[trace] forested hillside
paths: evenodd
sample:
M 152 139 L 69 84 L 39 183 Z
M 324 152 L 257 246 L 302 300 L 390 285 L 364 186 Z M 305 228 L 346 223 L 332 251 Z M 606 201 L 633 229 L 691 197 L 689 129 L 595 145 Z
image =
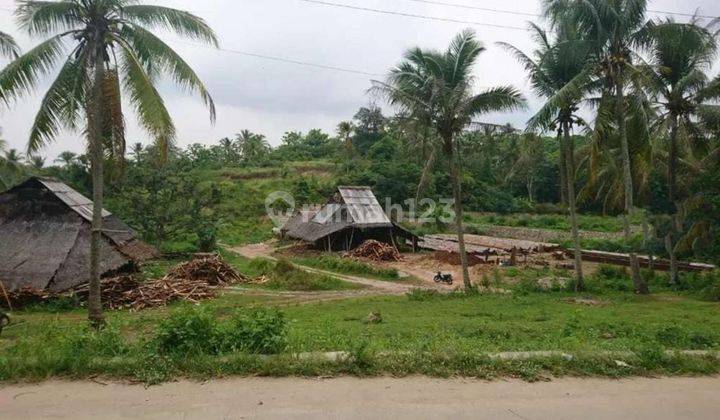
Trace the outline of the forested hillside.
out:
M 453 197 L 444 161 L 436 159 L 432 139 L 425 138 L 426 133 L 406 123 L 401 116 L 385 117 L 377 107 L 361 108 L 352 121 L 340 123 L 336 134 L 314 129 L 307 133 L 287 132 L 278 147 L 271 147 L 264 135 L 244 131 L 209 145 L 196 144 L 172 150 L 166 164 L 161 164 L 154 148 L 134 144 L 123 168 L 109 162 L 111 169 L 107 175 L 108 208 L 132 226 L 149 242 L 168 252 L 185 252 L 213 248 L 218 241 L 232 245 L 262 241 L 272 236 L 273 223 L 266 217 L 265 198 L 271 191 L 288 191 L 297 199 L 298 205 L 323 203 L 337 185 L 370 185 L 382 202 L 386 198 L 409 209 L 409 200 L 417 197 L 437 199 Z M 468 226 L 503 225 L 570 230 L 561 199 L 559 142 L 556 138 L 525 133 L 508 126 L 476 125 L 461 138 L 462 188 Z M 592 164 L 592 142 L 587 136 L 577 136 L 577 160 L 580 164 L 578 182 L 581 213 L 606 217 L 580 228 L 587 230 L 618 231 L 622 229 L 621 219 L 611 220 L 623 210 L 614 190 L 590 184 L 587 176 Z M 664 216 L 669 209 L 662 165 L 655 165 L 646 182 L 638 186 L 637 195 L 646 215 L 635 215 L 632 222 L 639 226 L 645 223 L 656 233 L 652 237 L 654 251 L 663 255 L 662 233 L 669 222 Z M 53 166 L 39 167 L 21 162 L 6 165 L 2 172 L 4 181 L 10 185 L 32 174 L 58 177 L 90 196 L 91 186 L 87 158 L 67 152 Z M 710 171 L 690 185 L 694 192 L 705 191 L 705 205 L 688 214 L 685 226 L 689 229 L 696 222 L 708 223 L 711 229 L 718 229 L 717 220 L 706 219 L 720 203 L 716 171 Z M 637 237 L 630 245 L 620 240 L 602 243 L 586 241 L 588 245 L 607 250 L 643 250 L 643 238 Z M 690 247 L 681 256 L 715 261 L 714 243 L 709 247 Z M 451 226 L 410 226 L 420 232 L 452 230 Z M 473 216 L 475 212 L 500 213 L 498 217 Z

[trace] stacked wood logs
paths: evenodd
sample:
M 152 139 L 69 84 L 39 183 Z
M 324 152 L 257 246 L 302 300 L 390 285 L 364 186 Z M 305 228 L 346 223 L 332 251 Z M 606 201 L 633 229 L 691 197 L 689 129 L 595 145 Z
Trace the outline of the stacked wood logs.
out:
M 398 250 L 393 246 L 374 240 L 368 240 L 350 253 L 352 257 L 367 259 L 375 261 L 402 261 L 402 256 Z

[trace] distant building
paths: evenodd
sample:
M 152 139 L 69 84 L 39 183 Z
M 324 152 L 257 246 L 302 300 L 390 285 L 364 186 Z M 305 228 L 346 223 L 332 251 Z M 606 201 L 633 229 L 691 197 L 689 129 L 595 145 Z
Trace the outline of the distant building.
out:
M 65 184 L 54 179 L 32 178 L 0 195 L 0 280 L 8 292 L 24 288 L 57 292 L 66 291 L 89 282 L 91 223 L 93 207 L 92 202 Z M 158 256 L 157 250 L 137 239 L 132 229 L 110 213 L 103 209 L 103 238 L 101 246 L 101 272 L 105 275 L 119 271 L 135 269 L 137 263 Z
M 417 236 L 393 222 L 387 216 L 372 191 L 369 187 L 347 186 L 341 186 L 333 197 L 323 206 L 297 211 L 281 230 L 283 236 L 311 243 L 318 249 L 337 251 L 353 249 L 367 240 L 371 239 L 397 246 L 410 240 L 414 245 L 417 241 Z

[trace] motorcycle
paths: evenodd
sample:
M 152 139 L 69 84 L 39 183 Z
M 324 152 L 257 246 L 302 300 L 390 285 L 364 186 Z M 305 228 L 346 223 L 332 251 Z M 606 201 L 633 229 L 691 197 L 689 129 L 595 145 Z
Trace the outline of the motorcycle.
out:
M 437 283 L 444 283 L 450 285 L 452 285 L 454 280 L 452 274 L 444 274 L 440 272 L 439 271 L 435 277 L 434 276 L 434 281 Z

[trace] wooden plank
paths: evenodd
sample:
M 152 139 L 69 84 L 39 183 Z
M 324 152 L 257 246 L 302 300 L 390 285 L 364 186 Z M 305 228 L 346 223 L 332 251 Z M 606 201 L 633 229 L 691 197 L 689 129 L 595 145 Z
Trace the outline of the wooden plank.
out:
M 630 258 L 629 254 L 589 250 L 582 250 L 581 255 L 583 260 L 593 262 L 625 266 L 630 266 Z M 716 266 L 709 264 L 678 261 L 678 269 L 682 271 L 710 271 L 716 269 Z M 652 264 L 654 269 L 662 271 L 669 271 L 670 267 L 670 261 L 665 259 L 660 259 L 654 258 Z M 650 258 L 645 255 L 638 255 L 638 260 L 642 268 L 650 268 Z M 565 250 L 566 255 L 570 257 L 574 256 L 574 250 Z

